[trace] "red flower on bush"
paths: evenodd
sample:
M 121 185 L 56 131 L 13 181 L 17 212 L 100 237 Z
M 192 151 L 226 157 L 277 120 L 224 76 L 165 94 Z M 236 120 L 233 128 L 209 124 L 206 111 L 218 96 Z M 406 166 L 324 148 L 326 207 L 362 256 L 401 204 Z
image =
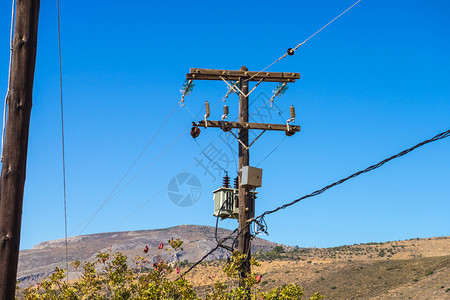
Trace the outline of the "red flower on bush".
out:
M 163 245 L 164 246 L 162 242 L 161 242 L 158 247 L 158 249 L 163 249 Z
M 262 275 L 257 275 L 256 278 L 256 282 L 259 283 L 261 281 Z
M 175 270 L 177 275 L 178 274 L 179 274 L 180 271 L 178 266 Z
M 148 247 L 146 244 L 143 252 L 146 253 L 148 252 Z

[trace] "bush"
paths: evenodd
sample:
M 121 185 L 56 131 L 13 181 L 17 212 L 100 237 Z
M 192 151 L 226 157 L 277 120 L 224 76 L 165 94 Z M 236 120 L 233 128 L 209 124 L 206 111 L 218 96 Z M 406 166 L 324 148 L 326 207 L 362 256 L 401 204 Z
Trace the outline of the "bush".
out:
M 57 268 L 51 276 L 35 286 L 29 287 L 22 291 L 26 300 L 43 299 L 62 299 L 67 300 L 90 299 L 96 300 L 111 299 L 121 300 L 128 299 L 177 299 L 181 300 L 188 299 L 200 299 L 196 294 L 192 284 L 179 274 L 179 266 L 186 262 L 176 265 L 169 264 L 158 257 L 157 262 L 152 264 L 152 268 L 146 268 L 150 263 L 149 256 L 139 256 L 133 259 L 137 267 L 134 271 L 128 268 L 126 256 L 118 252 L 114 253 L 109 252 L 99 252 L 94 262 L 85 262 L 82 267 L 82 273 L 79 279 L 74 283 L 65 282 L 66 270 Z M 244 254 L 234 251 L 222 270 L 235 284 L 227 284 L 217 281 L 204 299 L 216 300 L 235 299 L 299 299 L 304 293 L 302 288 L 295 284 L 284 285 L 272 289 L 266 292 L 262 292 L 259 287 L 262 276 L 253 273 L 247 274 L 245 278 L 238 278 L 243 270 L 243 265 L 247 258 Z M 168 241 L 175 251 L 181 248 L 182 243 L 179 239 Z M 309 299 L 314 300 L 322 298 L 321 294 L 316 293 Z M 71 264 L 77 270 L 81 267 L 81 263 L 77 261 Z M 251 265 L 260 265 L 253 257 L 250 261 Z M 176 273 L 173 280 L 168 279 L 168 275 Z M 261 286 L 268 284 L 266 280 L 261 283 Z M 144 253 L 148 250 L 147 246 Z

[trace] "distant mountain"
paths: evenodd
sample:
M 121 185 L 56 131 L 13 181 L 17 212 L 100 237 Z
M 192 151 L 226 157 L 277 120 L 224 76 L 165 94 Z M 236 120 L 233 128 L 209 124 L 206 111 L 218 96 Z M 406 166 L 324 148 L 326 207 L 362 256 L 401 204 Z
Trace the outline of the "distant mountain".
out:
M 119 232 L 103 233 L 71 237 L 68 240 L 68 256 L 70 262 L 78 260 L 82 261 L 94 261 L 97 253 L 105 251 L 120 252 L 128 256 L 130 265 L 132 265 L 131 258 L 143 254 L 144 246 L 148 245 L 150 257 L 160 255 L 162 259 L 170 262 L 175 261 L 183 261 L 194 262 L 198 260 L 216 246 L 214 227 L 194 225 L 183 225 L 164 229 Z M 65 238 L 41 243 L 28 250 L 22 250 L 19 255 L 18 278 L 21 287 L 25 287 L 40 281 L 52 273 L 55 267 L 65 268 Z M 179 238 L 184 241 L 183 250 L 178 252 L 159 250 L 158 246 L 162 241 L 167 246 L 167 241 L 172 238 Z M 265 252 L 273 249 L 277 244 L 256 237 L 252 242 L 252 252 L 261 251 Z M 207 260 L 225 259 L 230 255 L 227 250 L 220 248 L 209 256 Z M 218 228 L 218 238 L 230 235 L 232 231 Z M 77 279 L 79 274 L 69 266 L 69 279 Z

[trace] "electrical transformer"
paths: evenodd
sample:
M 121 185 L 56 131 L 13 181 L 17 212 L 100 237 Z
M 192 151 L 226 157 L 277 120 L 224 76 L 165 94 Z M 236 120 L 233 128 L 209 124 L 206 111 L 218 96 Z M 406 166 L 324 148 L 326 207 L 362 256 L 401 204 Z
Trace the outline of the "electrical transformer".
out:
M 230 218 L 235 219 L 239 219 L 239 194 L 238 189 L 234 189 L 226 187 L 221 187 L 213 192 L 214 208 L 213 216 L 219 217 L 223 219 Z M 249 191 L 251 197 L 252 197 L 251 215 L 254 216 L 255 206 L 254 208 L 257 191 Z

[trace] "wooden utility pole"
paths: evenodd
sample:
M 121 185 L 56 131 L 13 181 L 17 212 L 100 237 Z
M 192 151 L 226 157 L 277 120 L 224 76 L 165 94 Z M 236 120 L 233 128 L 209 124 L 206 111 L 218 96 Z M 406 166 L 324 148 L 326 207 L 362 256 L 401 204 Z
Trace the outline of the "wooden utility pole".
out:
M 205 120 L 192 124 L 196 127 L 213 127 L 220 128 L 226 132 L 234 128 L 239 128 L 238 138 L 239 140 L 239 182 L 241 184 L 242 168 L 249 165 L 249 138 L 248 129 L 285 131 L 289 136 L 300 130 L 300 126 L 285 124 L 275 124 L 249 123 L 249 84 L 251 81 L 278 82 L 293 82 L 301 77 L 299 73 L 275 72 L 259 72 L 249 71 L 244 65 L 239 71 L 229 70 L 220 70 L 191 68 L 186 77 L 189 80 L 221 80 L 227 82 L 231 85 L 231 81 L 239 81 L 238 85 L 239 91 L 239 122 L 217 121 Z M 240 275 L 242 279 L 251 271 L 249 259 L 251 254 L 250 233 L 249 222 L 254 216 L 254 198 L 252 198 L 248 186 L 242 186 L 239 184 L 239 227 L 238 248 L 239 252 L 248 255 L 243 267 L 243 271 Z
M 27 150 L 32 99 L 37 43 L 37 36 L 40 0 L 19 0 L 16 5 L 15 23 L 9 89 L 7 100 L 8 105 L 7 118 L 1 175 L 0 200 L 0 300 L 11 300 L 15 298 L 15 292 L 20 239 L 24 187 L 26 172 Z
M 243 279 L 250 271 L 250 263 L 249 261 L 251 253 L 250 236 L 250 229 L 248 225 L 248 221 L 251 217 L 251 200 L 248 188 L 244 187 L 239 184 L 239 225 L 238 248 L 239 252 L 248 255 L 246 260 L 244 261 L 243 270 L 240 276 Z M 249 122 L 249 97 L 247 96 L 248 92 L 249 82 L 243 78 L 240 78 L 239 85 L 241 92 L 239 95 L 239 122 Z M 238 142 L 239 150 L 239 170 L 242 170 L 242 166 L 249 166 L 249 157 L 248 140 L 248 129 L 244 128 L 239 128 L 238 137 L 242 144 Z M 244 65 L 239 71 L 249 71 Z

